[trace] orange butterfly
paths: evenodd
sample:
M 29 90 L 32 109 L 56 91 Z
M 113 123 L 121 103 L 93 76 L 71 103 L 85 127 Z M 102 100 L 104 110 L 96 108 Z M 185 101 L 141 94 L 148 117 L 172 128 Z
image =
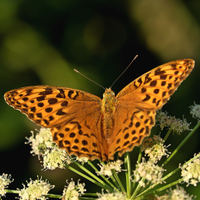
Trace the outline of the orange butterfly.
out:
M 98 159 L 103 160 L 113 160 L 116 152 L 121 156 L 125 152 L 130 151 L 136 146 L 140 145 L 145 137 L 149 136 L 152 127 L 155 123 L 156 110 L 160 109 L 169 99 L 181 83 L 190 73 L 194 66 L 194 60 L 190 59 L 182 59 L 164 64 L 155 68 L 136 79 L 129 84 L 118 93 L 116 97 L 111 88 L 105 90 L 102 99 L 92 94 L 79 90 L 64 87 L 44 86 L 33 86 L 16 89 L 10 91 L 5 94 L 5 100 L 9 105 L 27 115 L 29 119 L 44 127 L 50 128 L 53 136 L 53 140 L 57 143 L 60 148 L 65 148 L 69 155 L 74 154 L 80 157 L 87 157 L 91 160 Z

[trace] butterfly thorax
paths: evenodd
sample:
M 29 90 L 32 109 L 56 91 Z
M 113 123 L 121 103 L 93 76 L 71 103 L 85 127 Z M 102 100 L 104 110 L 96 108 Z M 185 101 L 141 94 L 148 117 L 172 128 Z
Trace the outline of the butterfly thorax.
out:
M 107 139 L 110 137 L 108 136 L 112 134 L 113 127 L 114 125 L 113 120 L 113 116 L 115 112 L 115 105 L 116 101 L 115 94 L 110 88 L 106 89 L 104 94 L 103 95 L 102 104 L 101 108 L 103 116 L 103 131 L 105 135 L 105 136 Z

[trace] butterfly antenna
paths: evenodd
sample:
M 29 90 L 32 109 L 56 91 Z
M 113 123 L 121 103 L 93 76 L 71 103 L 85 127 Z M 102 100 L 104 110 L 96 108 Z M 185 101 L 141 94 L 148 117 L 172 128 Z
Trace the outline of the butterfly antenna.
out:
M 130 63 L 125 69 L 118 77 L 112 84 L 110 88 L 112 88 L 112 87 L 116 82 L 125 72 L 131 65 L 133 62 L 138 56 L 137 54 L 132 60 Z
M 105 88 L 101 85 L 93 80 L 89 78 L 77 70 L 75 68 L 74 71 L 78 73 L 87 79 L 99 86 L 105 90 Z

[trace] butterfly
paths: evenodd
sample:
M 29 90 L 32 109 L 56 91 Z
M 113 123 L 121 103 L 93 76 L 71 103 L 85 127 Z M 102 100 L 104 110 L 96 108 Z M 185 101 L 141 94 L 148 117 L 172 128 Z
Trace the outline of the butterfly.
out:
M 65 149 L 69 155 L 73 154 L 79 157 L 88 157 L 90 160 L 99 159 L 103 161 L 113 160 L 116 151 L 120 157 L 126 152 L 130 151 L 136 146 L 140 145 L 145 137 L 149 136 L 151 129 L 155 124 L 155 120 L 156 110 L 160 109 L 169 99 L 181 83 L 190 73 L 194 67 L 195 62 L 191 59 L 180 59 L 182 60 L 172 61 L 157 67 L 139 77 L 130 83 L 120 91 L 117 95 L 109 88 L 105 90 L 102 99 L 92 94 L 79 90 L 65 87 L 45 86 L 30 86 L 12 90 L 4 94 L 6 103 L 15 109 L 19 110 L 35 123 L 50 129 L 53 136 L 53 140 L 59 147 Z

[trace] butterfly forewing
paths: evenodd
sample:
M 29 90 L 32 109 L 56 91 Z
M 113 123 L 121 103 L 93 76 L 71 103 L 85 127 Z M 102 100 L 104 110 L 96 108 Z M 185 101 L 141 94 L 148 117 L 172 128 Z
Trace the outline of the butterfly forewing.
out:
M 103 160 L 112 160 L 117 151 L 120 156 L 127 151 L 131 151 L 133 147 L 141 144 L 143 139 L 150 134 L 151 129 L 155 122 L 155 118 L 156 110 L 160 109 L 168 100 L 181 83 L 190 73 L 194 66 L 194 61 L 189 58 L 170 62 L 155 68 L 136 79 L 119 92 L 115 98 L 110 88 L 105 91 L 103 100 L 96 96 L 86 92 L 69 88 L 48 86 L 33 86 L 21 88 L 9 91 L 5 95 L 5 99 L 8 104 L 26 114 L 29 119 L 42 126 L 50 128 L 53 136 L 53 140 L 57 143 L 60 148 L 65 148 L 70 155 L 74 154 L 80 157 L 86 156 L 91 160 L 98 159 Z
M 133 104 L 137 107 L 153 110 L 154 109 L 156 110 L 161 108 L 169 99 L 170 97 L 176 90 L 183 80 L 185 80 L 192 70 L 194 66 L 194 61 L 190 59 L 183 59 L 181 60 L 173 61 L 159 66 L 148 72 L 136 79 L 119 92 L 116 98 L 118 99 L 119 104 L 123 104 L 124 101 L 127 101 Z

